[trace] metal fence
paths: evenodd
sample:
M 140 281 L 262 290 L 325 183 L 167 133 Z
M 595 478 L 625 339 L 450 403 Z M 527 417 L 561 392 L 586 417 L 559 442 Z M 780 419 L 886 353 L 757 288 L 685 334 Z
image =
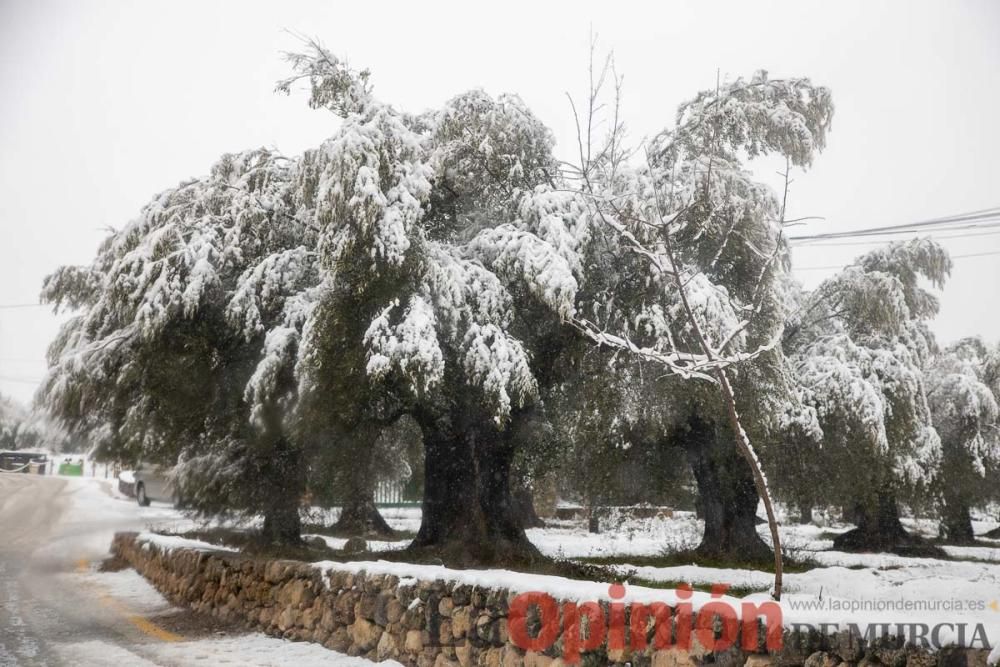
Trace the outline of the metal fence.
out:
M 376 504 L 382 506 L 417 506 L 420 504 L 418 500 L 408 499 L 405 494 L 406 484 L 404 481 L 379 481 L 376 486 L 374 496 Z

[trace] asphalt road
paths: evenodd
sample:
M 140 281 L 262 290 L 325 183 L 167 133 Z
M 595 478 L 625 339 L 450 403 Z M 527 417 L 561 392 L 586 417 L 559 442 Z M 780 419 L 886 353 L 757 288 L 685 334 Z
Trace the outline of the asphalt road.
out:
M 142 647 L 181 638 L 179 634 L 164 626 L 161 616 L 147 617 L 130 599 L 116 599 L 115 591 L 100 584 L 100 577 L 93 574 L 101 561 L 107 557 L 111 537 L 116 530 L 141 530 L 152 517 L 147 510 L 112 496 L 110 482 L 0 473 L 0 667 L 45 665 L 145 664 Z M 104 493 L 105 505 L 92 502 Z M 89 497 L 89 504 L 79 500 Z

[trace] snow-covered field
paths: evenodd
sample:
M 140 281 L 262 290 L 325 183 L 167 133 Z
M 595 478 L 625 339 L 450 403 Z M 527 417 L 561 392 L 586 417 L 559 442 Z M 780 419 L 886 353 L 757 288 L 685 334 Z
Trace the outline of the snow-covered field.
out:
M 381 508 L 380 512 L 385 520 L 393 529 L 410 533 L 416 533 L 419 528 L 421 520 L 421 509 L 417 506 L 405 506 L 401 507 L 389 507 Z M 339 508 L 327 509 L 315 507 L 307 511 L 305 519 L 306 523 L 333 525 L 339 517 Z
M 1000 541 L 982 540 L 994 546 L 944 547 L 953 560 L 902 557 L 891 554 L 857 554 L 834 551 L 831 535 L 847 529 L 844 525 L 819 526 L 790 524 L 779 529 L 787 552 L 797 560 L 817 565 L 803 573 L 786 573 L 782 605 L 785 623 L 850 623 L 984 623 L 993 645 L 1000 639 Z M 662 582 L 685 582 L 702 587 L 720 583 L 766 593 L 773 586 L 773 575 L 758 571 L 706 567 L 693 564 L 667 567 L 630 566 L 629 557 L 664 555 L 693 548 L 699 543 L 702 525 L 692 514 L 680 513 L 672 519 L 629 520 L 601 534 L 589 534 L 584 527 L 570 525 L 529 531 L 530 538 L 546 554 L 568 558 L 594 556 L 613 557 L 642 580 Z M 935 522 L 906 520 L 907 528 L 930 537 L 937 534 Z M 997 527 L 995 522 L 977 521 L 974 527 L 979 534 Z M 767 527 L 761 524 L 758 531 L 768 542 Z

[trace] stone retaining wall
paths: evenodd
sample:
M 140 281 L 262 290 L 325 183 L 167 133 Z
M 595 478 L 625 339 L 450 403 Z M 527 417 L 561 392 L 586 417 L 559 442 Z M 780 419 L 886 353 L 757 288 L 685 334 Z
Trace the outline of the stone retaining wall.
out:
M 397 576 L 333 570 L 325 573 L 311 564 L 293 561 L 257 559 L 230 552 L 174 548 L 166 549 L 149 542 L 140 542 L 136 533 L 118 533 L 113 540 L 112 552 L 130 564 L 173 603 L 282 638 L 317 642 L 333 650 L 378 661 L 389 659 L 420 667 L 438 667 L 484 665 L 491 667 L 556 667 L 563 664 L 564 632 L 547 651 L 523 651 L 511 642 L 507 615 L 516 593 L 443 581 L 400 580 Z M 785 631 L 782 650 L 766 653 L 749 653 L 735 646 L 717 654 L 704 650 L 695 639 L 688 649 L 607 650 L 607 642 L 582 656 L 582 664 L 627 664 L 657 667 L 683 667 L 713 663 L 723 667 L 854 667 L 985 667 L 988 650 L 948 649 L 936 652 L 904 647 L 901 641 L 884 640 L 872 648 L 847 631 L 836 635 Z M 537 610 L 533 607 L 526 621 L 532 637 L 539 634 Z M 630 609 L 625 616 L 625 637 L 629 634 Z M 602 603 L 605 618 L 610 618 L 608 603 Z M 675 616 L 672 627 L 675 638 L 679 623 Z M 652 644 L 652 617 L 647 634 Z M 715 632 L 723 632 L 716 619 Z

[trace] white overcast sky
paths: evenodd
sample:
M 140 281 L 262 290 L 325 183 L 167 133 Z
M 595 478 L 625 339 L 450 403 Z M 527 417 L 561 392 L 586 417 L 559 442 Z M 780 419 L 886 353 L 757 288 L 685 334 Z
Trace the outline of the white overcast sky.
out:
M 107 227 L 124 226 L 153 194 L 188 177 L 202 175 L 221 153 L 264 145 L 292 154 L 319 143 L 336 125 L 329 112 L 308 110 L 303 97 L 274 95 L 273 83 L 288 72 L 279 53 L 297 45 L 289 30 L 314 36 L 356 66 L 371 68 L 377 95 L 401 108 L 422 111 L 472 87 L 494 93 L 517 92 L 555 132 L 561 150 L 569 157 L 574 134 L 565 92 L 585 93 L 589 33 L 598 32 L 601 46 L 615 51 L 618 70 L 625 75 L 625 112 L 634 138 L 650 134 L 671 123 L 677 103 L 722 77 L 736 77 L 764 67 L 774 76 L 804 75 L 832 88 L 837 109 L 828 147 L 810 172 L 796 176 L 789 214 L 825 216 L 804 230 L 829 231 L 908 222 L 1000 205 L 1000 2 L 985 0 L 922 2 L 544 2 L 354 2 L 72 1 L 0 0 L 0 306 L 36 303 L 42 278 L 59 265 L 89 262 Z M 943 341 L 977 333 L 1000 340 L 996 292 L 1000 280 L 999 255 L 958 259 L 934 328 Z M 47 308 L 0 308 L 0 392 L 27 402 L 45 371 L 44 353 L 60 322 Z M 848 263 L 864 246 L 795 250 L 796 273 L 810 286 L 833 271 L 809 269 Z M 1000 234 L 944 241 L 956 255 L 1000 249 Z

